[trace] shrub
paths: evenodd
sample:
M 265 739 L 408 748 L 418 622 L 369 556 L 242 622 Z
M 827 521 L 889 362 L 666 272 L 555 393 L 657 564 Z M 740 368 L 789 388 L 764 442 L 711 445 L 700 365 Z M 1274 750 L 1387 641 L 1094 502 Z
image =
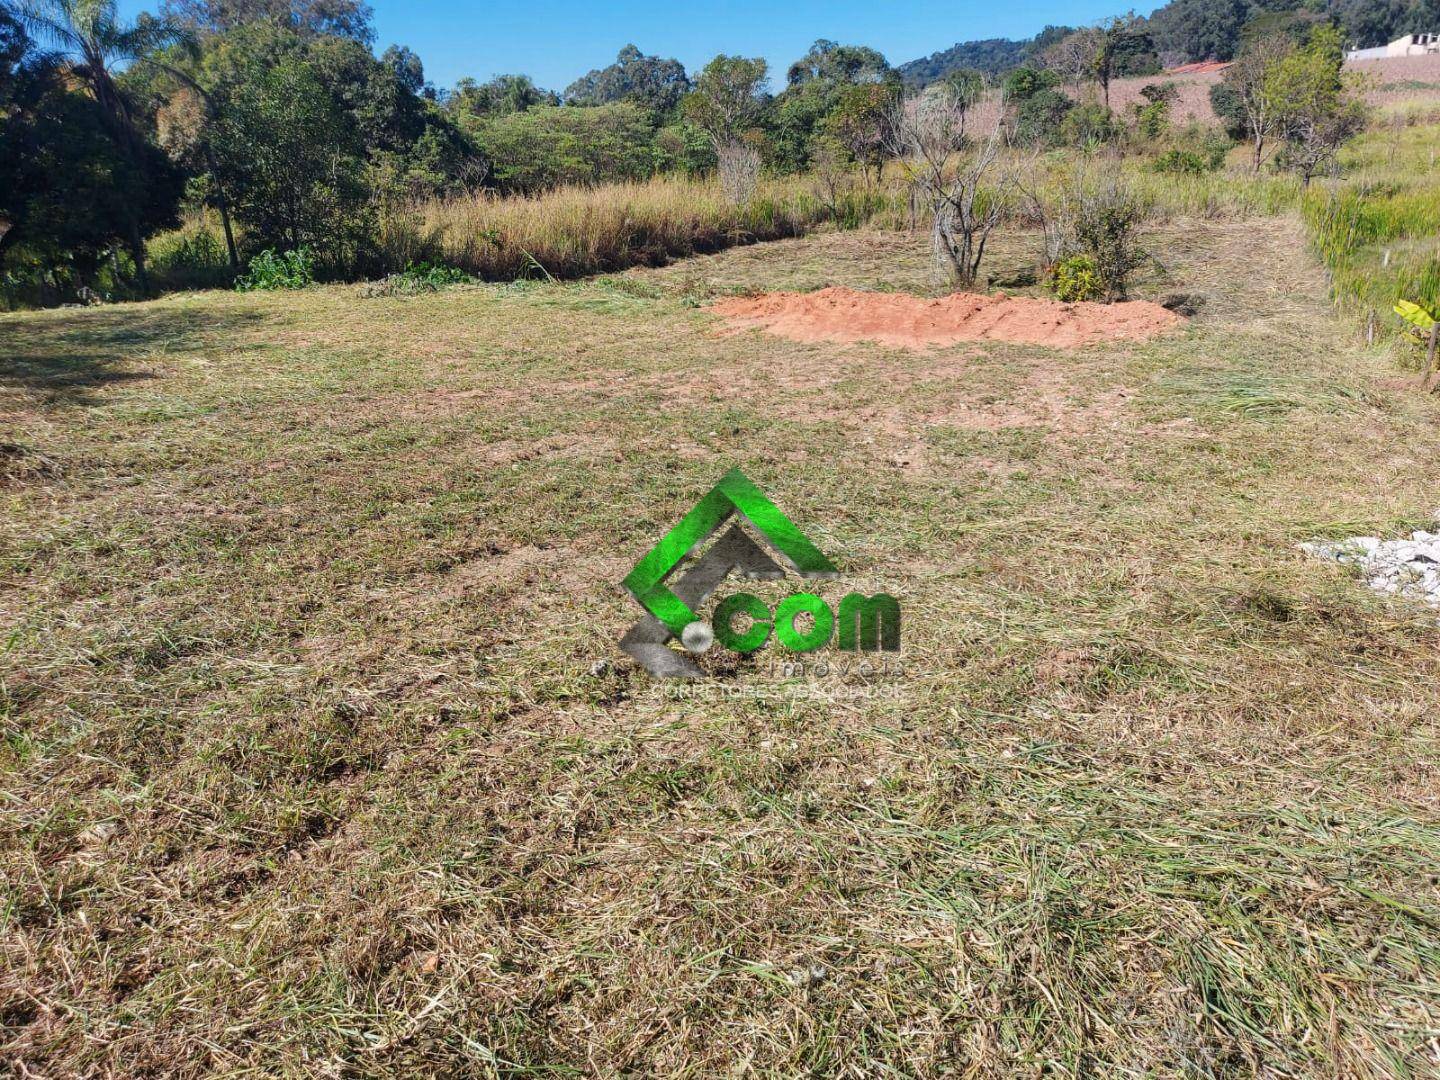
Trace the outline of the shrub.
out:
M 1079 251 L 1092 259 L 1106 302 L 1125 299 L 1129 276 L 1144 263 L 1147 256 L 1137 243 L 1135 233 L 1143 217 L 1143 205 L 1118 178 L 1111 176 L 1081 193 L 1074 209 L 1074 242 Z
M 421 262 L 411 264 L 402 272 L 390 275 L 378 281 L 364 283 L 360 288 L 361 296 L 368 297 L 407 295 L 436 292 L 453 285 L 474 283 L 476 279 L 461 269 L 449 266 Z
M 1172 148 L 1159 156 L 1153 164 L 1154 171 L 1164 174 L 1185 175 L 1201 175 L 1214 169 L 1207 160 L 1194 150 Z
M 1209 95 L 1212 109 L 1221 122 L 1226 134 L 1236 140 L 1247 138 L 1249 133 L 1244 106 L 1237 91 L 1231 86 L 1218 82 L 1210 88 Z
M 1169 127 L 1170 104 L 1165 101 L 1156 101 L 1136 109 L 1136 131 L 1142 138 L 1153 141 L 1163 136 Z
M 1034 144 L 1039 143 L 1054 144 L 1060 139 L 1061 127 L 1067 116 L 1076 106 L 1068 96 L 1056 89 L 1044 88 L 1033 93 L 1024 99 L 1016 114 L 1016 136 L 1019 141 Z
M 1061 145 L 1080 147 L 1098 143 L 1108 143 L 1117 138 L 1121 131 L 1113 113 L 1102 104 L 1091 102 L 1078 105 L 1067 111 L 1059 127 L 1058 140 Z
M 235 287 L 237 291 L 264 291 L 284 289 L 302 289 L 314 283 L 314 263 L 313 254 L 309 248 L 303 247 L 279 255 L 272 249 L 266 249 L 250 260 L 246 274 L 236 281 Z
M 1087 255 L 1072 255 L 1056 264 L 1051 270 L 1049 286 L 1056 298 L 1066 303 L 1097 300 L 1102 294 L 1103 287 L 1094 259 Z
M 1179 97 L 1179 88 L 1173 83 L 1148 84 L 1141 88 L 1140 93 L 1146 104 L 1136 106 L 1136 124 L 1138 133 L 1144 138 L 1151 140 L 1159 139 L 1169 129 L 1171 107 Z
M 1059 86 L 1061 79 L 1059 74 L 1051 69 L 1023 66 L 1011 71 L 1004 83 L 1005 96 L 1011 101 L 1027 102 L 1045 91 L 1053 91 Z

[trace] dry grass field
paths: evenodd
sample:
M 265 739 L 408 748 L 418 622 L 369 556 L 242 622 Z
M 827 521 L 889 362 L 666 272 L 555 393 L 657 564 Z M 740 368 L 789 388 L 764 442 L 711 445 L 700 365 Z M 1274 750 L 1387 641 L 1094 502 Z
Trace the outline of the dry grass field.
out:
M 1427 1077 L 1440 1073 L 1440 630 L 1435 611 L 1380 597 L 1295 549 L 1301 540 L 1424 527 L 1437 507 L 1440 406 L 1334 313 L 1294 219 L 1170 223 L 1150 241 L 1166 272 L 1141 292 L 1181 289 L 1204 299 L 1187 328 L 1153 341 L 1066 351 L 982 343 L 923 353 L 736 334 L 698 306 L 718 292 L 831 286 L 932 291 L 923 239 L 902 233 L 823 233 L 584 282 L 473 286 L 417 297 L 362 299 L 348 286 L 275 294 L 199 293 L 126 306 L 0 315 L 0 1058 L 16 1076 L 693 1076 Z M 714 676 L 688 697 L 634 669 L 615 644 L 639 610 L 617 584 L 652 543 L 731 466 L 741 466 L 840 567 L 847 587 L 890 590 L 905 604 L 903 677 L 786 676 L 771 653 L 707 660 Z M 1022 262 L 1035 238 L 1007 233 L 993 265 Z

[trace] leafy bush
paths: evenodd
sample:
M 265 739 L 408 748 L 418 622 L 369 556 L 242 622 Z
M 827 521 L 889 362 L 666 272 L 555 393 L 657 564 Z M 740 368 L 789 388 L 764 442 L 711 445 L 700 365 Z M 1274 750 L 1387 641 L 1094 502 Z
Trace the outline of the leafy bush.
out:
M 1213 168 L 1206 159 L 1196 152 L 1188 149 L 1172 148 L 1159 156 L 1152 165 L 1155 171 L 1163 174 L 1184 175 L 1202 175 Z
M 1005 80 L 1004 89 L 1006 98 L 1015 102 L 1028 102 L 1040 93 L 1056 90 L 1061 81 L 1059 74 L 1051 69 L 1028 66 L 1022 66 L 1011 71 Z
M 1148 256 L 1138 244 L 1135 234 L 1143 218 L 1144 209 L 1139 200 L 1117 177 L 1105 178 L 1081 195 L 1076 206 L 1073 226 L 1075 247 L 1092 260 L 1106 302 L 1125 299 L 1129 276 L 1143 264 Z
M 1236 90 L 1231 86 L 1218 82 L 1210 87 L 1209 96 L 1213 111 L 1219 119 L 1227 135 L 1236 140 L 1247 138 L 1249 132 L 1244 107 Z
M 1041 143 L 1054 144 L 1059 140 L 1062 125 L 1069 113 L 1076 107 L 1073 101 L 1062 92 L 1048 87 L 1036 91 L 1025 98 L 1018 109 L 1016 117 L 1016 136 L 1018 141 L 1033 144 Z
M 1076 106 L 1066 112 L 1058 130 L 1058 144 L 1067 146 L 1082 147 L 1093 144 L 1113 142 L 1120 134 L 1121 128 L 1113 113 L 1101 103 L 1088 102 Z
M 461 269 L 449 266 L 421 262 L 411 264 L 402 272 L 390 275 L 378 281 L 368 282 L 361 286 L 361 295 L 368 298 L 375 297 L 412 295 L 435 292 L 453 285 L 473 283 L 476 279 Z
M 307 246 L 277 255 L 273 249 L 266 249 L 249 261 L 247 273 L 237 280 L 235 285 L 236 291 L 264 291 L 286 289 L 302 289 L 314 283 L 314 263 L 313 254 Z
M 1153 141 L 1162 137 L 1169 127 L 1170 115 L 1170 104 L 1164 100 L 1152 102 L 1136 109 L 1136 131 L 1142 138 Z
M 1160 84 L 1148 84 L 1141 88 L 1140 93 L 1146 104 L 1142 106 L 1136 103 L 1136 125 L 1138 133 L 1145 139 L 1155 140 L 1163 136 L 1170 126 L 1170 114 L 1172 105 L 1179 98 L 1179 90 L 1175 83 L 1164 83 Z
M 1096 300 L 1102 295 L 1103 287 L 1094 259 L 1087 255 L 1072 255 L 1056 264 L 1052 269 L 1049 282 L 1050 289 L 1059 300 L 1067 303 Z

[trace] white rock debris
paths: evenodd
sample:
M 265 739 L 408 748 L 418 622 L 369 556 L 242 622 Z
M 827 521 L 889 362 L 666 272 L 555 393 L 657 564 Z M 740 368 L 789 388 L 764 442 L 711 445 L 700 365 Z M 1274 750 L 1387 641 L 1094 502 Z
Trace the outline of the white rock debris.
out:
M 1440 535 L 1423 531 L 1414 531 L 1409 539 L 1383 540 L 1377 537 L 1365 536 L 1338 541 L 1320 541 L 1300 544 L 1301 549 L 1314 556 L 1357 567 L 1371 589 L 1381 592 L 1416 599 L 1440 607 Z

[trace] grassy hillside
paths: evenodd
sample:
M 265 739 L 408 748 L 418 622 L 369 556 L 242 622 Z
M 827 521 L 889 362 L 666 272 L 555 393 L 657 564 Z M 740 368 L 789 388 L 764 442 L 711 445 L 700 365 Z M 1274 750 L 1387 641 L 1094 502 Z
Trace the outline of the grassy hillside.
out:
M 1347 63 L 1346 69 L 1364 79 L 1364 98 L 1384 120 L 1395 118 L 1432 122 L 1440 115 L 1440 57 L 1426 56 Z M 1171 82 L 1179 88 L 1180 94 L 1172 109 L 1172 116 L 1179 122 L 1196 121 L 1207 124 L 1218 123 L 1209 98 L 1209 90 L 1223 79 L 1223 71 L 1116 79 L 1111 86 L 1110 96 L 1112 108 L 1123 114 L 1133 105 L 1144 102 L 1139 92 L 1146 85 Z M 1068 91 L 1078 99 L 1094 89 L 1087 87 Z

